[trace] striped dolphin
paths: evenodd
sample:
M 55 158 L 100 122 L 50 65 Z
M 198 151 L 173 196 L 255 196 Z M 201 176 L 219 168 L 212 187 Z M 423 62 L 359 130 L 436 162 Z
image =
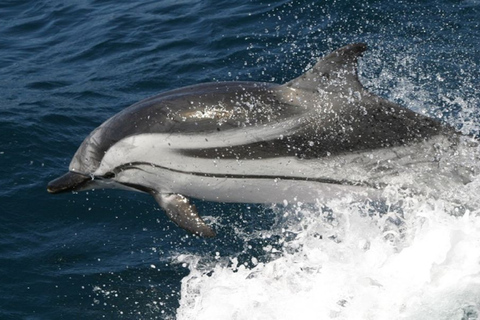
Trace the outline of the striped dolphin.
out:
M 308 202 L 336 197 L 345 193 L 373 197 L 393 180 L 384 178 L 397 176 L 390 164 L 392 159 L 399 159 L 398 164 L 434 162 L 438 144 L 452 145 L 456 132 L 434 120 L 388 101 L 369 92 L 361 84 L 357 75 L 357 60 L 367 48 L 365 44 L 359 43 L 345 46 L 320 59 L 314 67 L 297 78 L 282 85 L 256 82 L 218 82 L 195 85 L 162 93 L 134 104 L 110 118 L 92 132 L 82 143 L 72 159 L 67 173 L 49 183 L 47 189 L 51 193 L 98 188 L 122 188 L 150 193 L 174 223 L 190 232 L 202 236 L 211 237 L 216 234 L 199 216 L 194 205 L 190 204 L 189 197 L 211 201 L 255 203 L 280 203 L 286 200 Z

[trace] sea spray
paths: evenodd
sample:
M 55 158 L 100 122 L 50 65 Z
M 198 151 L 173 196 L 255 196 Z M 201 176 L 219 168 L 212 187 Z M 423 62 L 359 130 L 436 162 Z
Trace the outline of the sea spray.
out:
M 290 205 L 284 208 L 277 207 L 280 219 L 288 229 L 282 231 L 296 234 L 293 240 L 284 242 L 282 256 L 267 262 L 247 266 L 243 264 L 219 262 L 198 266 L 199 257 L 182 255 L 178 259 L 189 265 L 190 274 L 182 280 L 182 289 L 178 319 L 290 319 L 297 317 L 308 319 L 475 319 L 480 313 L 480 217 L 467 209 L 463 215 L 457 216 L 451 214 L 445 201 L 421 196 L 410 196 L 392 204 L 370 202 L 354 203 L 349 199 L 336 200 L 312 206 L 300 205 Z

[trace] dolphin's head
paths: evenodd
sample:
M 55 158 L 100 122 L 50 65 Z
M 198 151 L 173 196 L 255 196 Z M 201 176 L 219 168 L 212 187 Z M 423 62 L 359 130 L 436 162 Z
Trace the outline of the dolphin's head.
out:
M 138 130 L 142 130 L 141 123 L 136 118 L 141 118 L 142 115 L 137 116 L 129 112 L 124 111 L 109 119 L 90 133 L 81 144 L 72 159 L 69 166 L 69 171 L 65 174 L 56 179 L 52 180 L 47 187 L 47 191 L 53 194 L 71 191 L 79 191 L 99 188 L 132 189 L 127 186 L 117 183 L 115 177 L 116 175 L 109 171 L 110 167 L 103 165 L 103 170 L 99 169 L 108 150 L 119 141 Z
M 53 194 L 71 191 L 80 191 L 94 188 L 94 183 L 95 177 L 94 173 L 100 164 L 106 149 L 108 148 L 105 132 L 105 126 L 101 126 L 96 129 L 85 139 L 76 152 L 69 165 L 69 171 L 65 174 L 49 182 L 47 189 L 48 192 Z

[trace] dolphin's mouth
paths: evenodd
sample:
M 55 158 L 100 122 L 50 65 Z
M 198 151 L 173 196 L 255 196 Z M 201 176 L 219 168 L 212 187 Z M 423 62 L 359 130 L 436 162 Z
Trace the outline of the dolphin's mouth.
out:
M 90 176 L 70 171 L 56 179 L 49 182 L 47 186 L 47 192 L 54 194 L 71 191 L 75 190 L 85 185 L 89 181 L 93 179 Z

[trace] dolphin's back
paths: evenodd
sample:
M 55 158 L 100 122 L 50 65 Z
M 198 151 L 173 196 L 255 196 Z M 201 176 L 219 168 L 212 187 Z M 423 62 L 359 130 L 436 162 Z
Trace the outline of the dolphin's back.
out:
M 300 117 L 304 111 L 296 106 L 278 101 L 276 93 L 279 86 L 275 84 L 252 82 L 216 82 L 190 86 L 166 92 L 146 99 L 132 105 L 110 118 L 97 128 L 87 137 L 79 148 L 69 168 L 74 171 L 85 172 L 93 171 L 101 161 L 103 156 L 111 146 L 121 140 L 134 135 L 154 133 L 185 134 L 202 134 L 206 135 L 217 132 L 223 132 L 241 128 L 265 126 L 272 123 L 281 122 L 292 117 Z M 88 158 L 82 157 L 81 161 L 74 161 L 81 154 L 89 154 Z

